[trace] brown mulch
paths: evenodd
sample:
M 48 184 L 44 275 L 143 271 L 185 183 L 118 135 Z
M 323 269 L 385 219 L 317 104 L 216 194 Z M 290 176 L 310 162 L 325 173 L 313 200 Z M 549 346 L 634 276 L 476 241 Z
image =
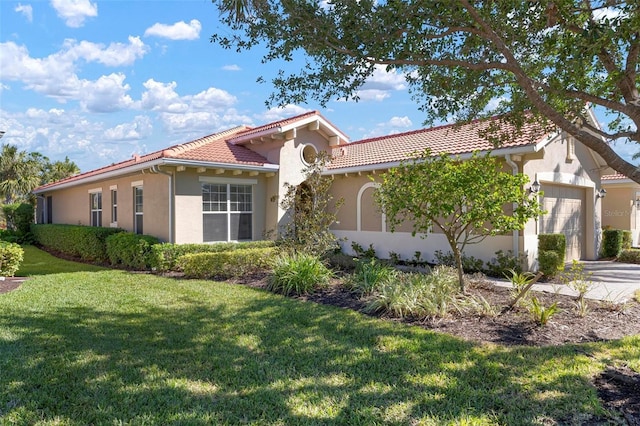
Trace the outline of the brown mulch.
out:
M 589 301 L 589 310 L 583 318 L 576 314 L 574 298 L 557 294 L 536 292 L 536 296 L 545 307 L 557 302 L 560 311 L 553 315 L 546 326 L 536 324 L 526 309 L 521 308 L 505 311 L 497 316 L 453 316 L 449 318 L 423 321 L 387 318 L 394 321 L 401 321 L 435 331 L 450 334 L 469 341 L 504 345 L 549 346 L 613 340 L 627 336 L 640 334 L 640 303 L 630 302 L 623 304 Z M 615 368 L 610 367 L 593 379 L 593 383 L 604 406 L 613 412 L 619 413 L 622 423 L 632 426 L 640 426 L 640 374 L 624 366 Z M 366 303 L 344 287 L 340 279 L 335 279 L 332 285 L 315 293 L 296 298 L 361 312 Z M 508 289 L 481 282 L 468 288 L 469 295 L 481 296 L 493 306 L 505 307 L 510 299 L 510 293 Z M 262 289 L 266 287 L 267 279 L 264 274 L 233 281 L 236 283 Z M 0 281 L 0 294 L 17 289 L 26 278 L 15 277 Z M 611 424 L 609 419 L 593 419 L 588 425 Z

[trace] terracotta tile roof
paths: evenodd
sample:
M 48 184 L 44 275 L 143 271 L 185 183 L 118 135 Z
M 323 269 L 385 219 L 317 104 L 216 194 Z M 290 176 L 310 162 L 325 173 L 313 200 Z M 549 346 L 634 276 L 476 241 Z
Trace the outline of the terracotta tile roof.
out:
M 606 175 L 603 175 L 601 178 L 602 181 L 609 181 L 624 180 L 629 179 L 628 177 L 622 174 L 618 173 L 614 174 Z
M 483 120 L 470 123 L 462 126 L 448 125 L 363 140 L 332 148 L 333 160 L 327 169 L 338 169 L 398 162 L 412 158 L 416 154 L 430 148 L 434 155 L 443 153 L 460 154 L 496 149 L 492 143 L 480 136 L 478 132 L 487 128 L 491 120 Z M 525 124 L 520 135 L 515 139 L 502 144 L 500 148 L 510 148 L 530 145 L 534 145 L 542 140 L 548 133 L 537 124 Z M 501 124 L 501 132 L 513 130 L 513 126 Z
M 86 179 L 151 162 L 155 160 L 166 159 L 188 160 L 206 162 L 213 162 L 234 165 L 250 165 L 261 166 L 270 163 L 259 154 L 245 147 L 233 145 L 226 142 L 227 139 L 251 128 L 247 126 L 240 126 L 189 142 L 172 146 L 168 148 L 140 156 L 137 155 L 128 160 L 83 173 L 55 182 L 47 184 L 35 189 L 34 192 L 38 192 L 55 187 L 81 181 Z
M 289 124 L 292 124 L 303 119 L 316 115 L 319 115 L 319 112 L 314 110 L 300 115 L 288 118 L 274 122 L 270 123 L 257 127 L 248 129 L 235 135 L 234 138 L 244 137 L 263 132 L 271 129 L 275 129 L 279 127 L 283 127 Z

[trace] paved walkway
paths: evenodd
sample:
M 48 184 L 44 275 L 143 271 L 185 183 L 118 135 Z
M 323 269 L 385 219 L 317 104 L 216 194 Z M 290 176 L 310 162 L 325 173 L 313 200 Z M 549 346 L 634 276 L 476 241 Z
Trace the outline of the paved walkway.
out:
M 608 261 L 580 261 L 584 266 L 584 273 L 588 275 L 588 280 L 592 282 L 592 287 L 586 295 L 587 298 L 614 302 L 619 303 L 632 299 L 636 291 L 640 290 L 640 265 L 623 263 Z M 572 295 L 577 294 L 574 290 L 565 285 L 554 283 L 540 283 L 533 286 L 532 290 Z M 500 282 L 496 285 L 510 286 L 509 282 Z

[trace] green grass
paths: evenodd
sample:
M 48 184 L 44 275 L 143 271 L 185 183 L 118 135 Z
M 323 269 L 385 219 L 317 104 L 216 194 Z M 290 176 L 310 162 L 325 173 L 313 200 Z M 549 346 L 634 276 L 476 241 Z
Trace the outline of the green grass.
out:
M 390 321 L 379 320 L 347 310 L 300 301 L 239 285 L 196 280 L 178 280 L 122 271 L 84 272 L 34 276 L 18 289 L 0 296 L 0 424 L 78 425 L 95 424 L 123 425 L 156 424 L 364 425 L 377 424 L 455 425 L 580 423 L 592 415 L 605 414 L 589 381 L 608 364 L 624 363 L 640 371 L 640 335 L 611 342 L 541 348 L 480 345 Z
M 99 266 L 69 261 L 55 257 L 33 246 L 23 246 L 24 254 L 24 261 L 15 275 L 24 277 L 29 276 L 41 275 L 70 272 L 91 271 L 97 271 L 106 269 Z

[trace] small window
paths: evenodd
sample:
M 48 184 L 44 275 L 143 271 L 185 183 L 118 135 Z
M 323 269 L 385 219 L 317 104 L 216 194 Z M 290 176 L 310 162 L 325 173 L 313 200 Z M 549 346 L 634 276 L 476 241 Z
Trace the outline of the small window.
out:
M 253 216 L 252 207 L 253 189 L 252 185 L 220 183 L 202 183 L 203 236 L 203 242 L 251 240 L 253 232 L 252 228 Z
M 102 226 L 102 192 L 96 192 L 94 193 L 90 193 L 90 210 L 91 214 L 90 221 L 91 226 L 100 227 Z
M 308 165 L 316 162 L 317 156 L 318 154 L 316 149 L 313 145 L 309 144 L 308 144 L 303 147 L 302 152 L 302 159 L 304 163 Z
M 111 221 L 112 223 L 116 223 L 118 219 L 117 218 L 118 209 L 117 204 L 117 190 L 112 189 L 111 192 Z
M 143 234 L 143 187 L 134 187 L 134 233 L 139 234 Z

